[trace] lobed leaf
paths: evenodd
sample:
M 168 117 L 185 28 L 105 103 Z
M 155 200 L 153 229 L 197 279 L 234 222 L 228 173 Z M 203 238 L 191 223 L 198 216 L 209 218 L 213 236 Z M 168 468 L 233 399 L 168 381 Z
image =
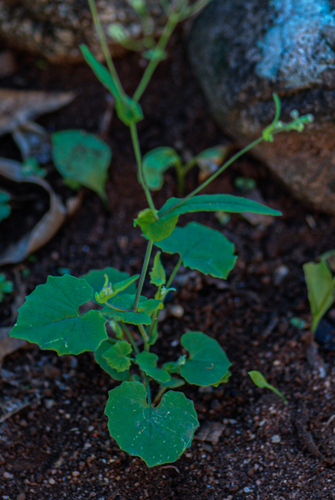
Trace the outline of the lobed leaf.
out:
M 114 369 L 118 372 L 123 372 L 128 370 L 131 364 L 131 360 L 128 356 L 132 351 L 131 345 L 127 341 L 121 340 L 123 341 L 118 341 L 107 349 L 102 356 L 107 362 L 110 367 Z
M 158 356 L 152 353 L 143 351 L 136 356 L 136 360 L 141 369 L 149 376 L 156 380 L 157 382 L 162 383 L 168 383 L 171 378 L 170 374 L 164 369 L 159 369 L 156 367 L 158 358 Z
M 202 386 L 206 386 L 216 384 L 223 379 L 229 370 L 231 364 L 218 342 L 201 332 L 195 332 L 189 331 L 181 337 L 181 343 L 185 349 L 189 352 L 189 356 L 185 363 L 180 367 L 180 374 L 191 384 Z
M 150 467 L 176 461 L 183 452 L 191 445 L 194 433 L 199 424 L 193 403 L 182 393 L 170 391 L 165 394 L 157 407 L 149 406 L 147 402 L 147 393 L 143 384 L 139 382 L 124 382 L 118 387 L 110 391 L 105 413 L 108 418 L 108 427 L 111 435 L 117 442 L 121 449 L 132 455 L 140 456 L 146 463 Z
M 96 361 L 104 371 L 106 371 L 114 380 L 121 381 L 129 380 L 131 374 L 127 371 L 119 372 L 111 367 L 108 363 L 104 356 L 105 352 L 110 349 L 110 347 L 114 345 L 115 341 L 108 339 L 101 343 L 97 350 L 93 353 Z
M 180 165 L 181 163 L 181 159 L 174 149 L 169 147 L 160 147 L 153 150 L 146 154 L 143 158 L 143 170 L 146 181 L 149 189 L 154 190 L 159 190 L 163 186 L 164 178 L 164 172 L 173 166 Z
M 192 269 L 196 269 L 205 274 L 209 274 L 215 277 L 223 278 L 227 278 L 228 274 L 235 264 L 237 258 L 234 254 L 234 245 L 223 235 L 218 231 L 195 222 L 192 222 L 184 227 L 176 227 L 171 235 L 167 238 L 155 243 L 163 252 L 172 253 L 178 253 L 182 258 L 184 265 Z
M 55 166 L 61 175 L 66 179 L 74 182 L 93 190 L 105 201 L 107 200 L 105 189 L 105 184 L 107 180 L 107 173 L 110 163 L 112 155 L 110 148 L 106 143 L 96 136 L 81 130 L 67 130 L 54 133 L 51 137 L 52 143 L 52 156 Z
M 310 262 L 303 265 L 304 273 L 308 291 L 308 297 L 313 318 L 311 328 L 313 332 L 315 332 L 320 321 L 325 314 L 334 302 L 335 279 L 324 260 L 319 263 Z
M 79 354 L 86 351 L 94 351 L 98 348 L 102 341 L 108 338 L 105 327 L 106 320 L 102 317 L 99 311 L 90 311 L 84 314 L 79 313 L 80 306 L 92 299 L 93 291 L 86 281 L 67 274 L 61 277 L 48 277 L 46 284 L 37 286 L 35 290 L 27 297 L 25 303 L 20 307 L 17 323 L 11 331 L 10 336 L 27 340 L 37 344 L 43 349 L 53 349 L 60 355 L 67 354 Z

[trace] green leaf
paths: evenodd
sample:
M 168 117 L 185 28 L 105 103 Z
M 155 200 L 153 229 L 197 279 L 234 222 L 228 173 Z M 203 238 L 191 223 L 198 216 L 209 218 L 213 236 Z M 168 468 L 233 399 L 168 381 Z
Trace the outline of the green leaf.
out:
M 107 173 L 110 163 L 112 155 L 109 147 L 106 143 L 96 136 L 80 130 L 67 130 L 54 133 L 51 137 L 52 141 L 52 155 L 55 166 L 61 175 L 66 179 L 73 181 L 91 189 L 95 192 L 105 201 L 107 200 L 105 189 L 105 184 L 107 180 Z
M 124 341 L 118 341 L 108 349 L 104 353 L 102 356 L 107 362 L 110 367 L 114 369 L 118 372 L 123 372 L 129 369 L 130 365 L 131 365 L 131 361 L 128 356 L 132 351 L 132 347 L 128 342 L 123 340 Z
M 174 149 L 169 147 L 160 147 L 151 151 L 144 156 L 143 161 L 143 170 L 146 181 L 149 189 L 154 190 L 159 190 L 163 186 L 164 178 L 164 172 L 168 169 L 173 166 L 177 166 L 181 165 L 181 159 Z
M 184 227 L 176 227 L 171 235 L 167 238 L 159 242 L 154 243 L 164 252 L 171 253 L 178 253 L 181 257 L 185 266 L 196 269 L 205 274 L 209 274 L 215 277 L 223 278 L 227 278 L 229 272 L 234 266 L 237 258 L 234 254 L 234 245 L 223 235 L 218 231 L 195 222 L 192 222 Z
M 110 367 L 107 361 L 103 356 L 108 349 L 116 343 L 112 339 L 107 339 L 101 343 L 98 349 L 94 352 L 94 356 L 96 361 L 104 371 L 105 371 L 115 380 L 122 381 L 129 380 L 130 374 L 128 371 L 120 372 Z
M 228 369 L 228 372 L 224 375 L 220 381 L 214 384 L 212 384 L 213 387 L 217 387 L 223 383 L 227 383 L 230 377 L 231 377 L 231 373 Z
M 161 387 L 172 389 L 175 389 L 184 385 L 185 385 L 185 381 L 182 379 L 174 377 L 172 377 L 168 382 L 164 383 L 160 382 Z
M 178 216 L 172 217 L 169 216 L 164 219 L 155 220 L 155 218 L 151 210 L 152 209 L 145 209 L 139 213 L 138 218 L 134 222 L 134 226 L 139 225 L 144 235 L 152 241 L 157 242 L 168 237 L 173 231 L 176 225 L 178 220 Z
M 112 316 L 117 320 L 121 320 L 127 323 L 136 325 L 143 324 L 147 325 L 151 324 L 151 316 L 157 309 L 162 309 L 163 305 L 161 301 L 156 299 L 148 299 L 144 296 L 140 296 L 137 312 L 127 311 L 126 312 L 115 310 L 115 311 L 110 307 L 106 306 L 101 312 Z M 113 298 L 107 303 L 116 308 L 132 310 L 135 302 L 135 295 L 123 294 L 124 295 L 119 295 Z
M 150 282 L 158 287 L 166 284 L 166 276 L 165 271 L 160 259 L 161 252 L 157 252 L 154 259 L 154 262 L 152 270 L 150 273 Z
M 115 107 L 117 114 L 119 118 L 125 125 L 129 126 L 136 123 L 144 118 L 142 110 L 140 105 L 129 97 L 130 96 L 123 95 L 120 99 L 116 99 L 115 103 Z
M 206 386 L 218 383 L 226 375 L 231 364 L 218 342 L 201 332 L 195 332 L 189 331 L 181 337 L 181 343 L 186 350 L 189 351 L 189 356 L 185 364 L 181 366 L 180 371 L 181 375 L 191 384 L 202 386 Z
M 37 344 L 43 349 L 53 349 L 60 355 L 67 354 L 79 354 L 86 351 L 95 351 L 103 340 L 107 339 L 107 334 L 104 326 L 106 321 L 101 315 L 99 311 L 90 311 L 84 314 L 79 314 L 79 307 L 92 299 L 93 291 L 85 280 L 76 278 L 70 275 L 59 277 L 49 276 L 45 285 L 39 285 L 26 299 L 25 303 L 20 307 L 17 323 L 11 331 L 10 336 L 27 340 Z
M 103 304 L 107 302 L 111 298 L 117 295 L 121 292 L 129 288 L 139 277 L 139 274 L 128 278 L 113 285 L 109 280 L 107 274 L 104 275 L 105 279 L 104 286 L 98 294 L 97 291 L 94 295 L 95 299 L 99 304 Z
M 11 208 L 8 203 L 10 199 L 10 196 L 5 192 L 1 190 L 0 191 L 0 221 L 1 221 L 9 216 L 11 212 Z
M 231 213 L 240 213 L 247 212 L 277 216 L 278 216 L 282 213 L 251 200 L 241 197 L 224 194 L 215 194 L 213 195 L 200 195 L 192 197 L 184 202 L 175 209 L 172 208 L 179 203 L 182 199 L 175 198 L 171 197 L 159 211 L 158 215 L 162 217 L 162 220 L 166 220 L 166 218 L 176 217 L 182 214 L 195 212 L 208 211 L 223 211 Z M 165 212 L 172 209 L 167 215 L 162 216 Z
M 98 61 L 86 45 L 82 44 L 80 48 L 86 61 L 98 79 L 112 94 L 115 100 L 115 107 L 119 118 L 127 125 L 133 124 L 143 119 L 143 114 L 140 105 L 137 103 L 124 93 L 123 89 L 119 89 L 117 84 L 114 81 L 110 73 L 105 66 Z
M 319 323 L 319 322 L 334 302 L 335 279 L 333 278 L 332 274 L 324 260 L 319 263 L 310 262 L 303 265 L 304 273 L 308 291 L 308 297 L 313 318 L 311 328 L 313 332 L 315 332 Z
M 6 280 L 6 277 L 4 273 L 0 273 L 0 303 L 4 298 L 5 294 L 8 294 L 12 292 L 13 290 L 13 282 L 9 280 Z
M 116 101 L 122 97 L 112 77 L 106 67 L 98 61 L 86 45 L 82 44 L 81 43 L 80 48 L 85 59 L 87 63 L 91 68 L 97 78 L 111 93 Z
M 108 426 L 111 435 L 117 442 L 121 449 L 132 455 L 140 456 L 149 467 L 176 461 L 186 448 L 191 445 L 194 433 L 199 424 L 193 403 L 185 397 L 183 393 L 170 391 L 165 394 L 157 407 L 148 406 L 146 389 L 141 382 L 124 382 L 118 387 L 110 391 L 105 413 L 109 419 Z
M 267 381 L 263 375 L 258 371 L 251 371 L 247 373 L 251 378 L 254 383 L 257 387 L 270 389 L 271 390 L 277 394 L 284 402 L 287 406 L 288 402 L 287 400 L 284 396 L 280 391 L 270 384 Z
M 107 275 L 109 282 L 115 285 L 128 279 L 130 274 L 123 272 L 111 267 L 107 267 L 101 270 L 92 270 L 86 274 L 80 277 L 86 280 L 88 284 L 92 287 L 95 293 L 99 293 L 102 289 L 104 285 L 105 279 L 104 275 Z M 133 282 L 129 287 L 128 286 L 126 291 L 119 291 L 119 296 L 125 293 L 130 294 L 136 294 L 136 286 Z
M 136 356 L 136 360 L 140 367 L 146 374 L 154 379 L 160 383 L 166 383 L 170 381 L 171 377 L 169 373 L 163 369 L 159 369 L 156 367 L 158 358 L 158 356 L 152 353 L 143 351 Z

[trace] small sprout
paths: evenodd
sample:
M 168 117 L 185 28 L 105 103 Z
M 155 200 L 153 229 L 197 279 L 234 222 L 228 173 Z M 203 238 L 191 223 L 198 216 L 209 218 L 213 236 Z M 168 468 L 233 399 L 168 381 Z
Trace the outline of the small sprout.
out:
M 252 190 L 256 188 L 256 184 L 257 185 L 255 180 L 251 178 L 241 176 L 234 179 L 234 186 L 244 192 L 247 192 Z
M 3 301 L 6 294 L 10 294 L 13 290 L 13 282 L 9 280 L 7 280 L 5 275 L 4 273 L 0 273 L 0 302 L 2 302 Z
M 296 317 L 292 317 L 290 320 L 290 324 L 295 327 L 301 330 L 305 328 L 307 324 L 306 321 L 300 318 Z
M 263 375 L 258 371 L 252 371 L 248 372 L 248 374 L 251 378 L 254 383 L 257 387 L 270 389 L 280 397 L 286 405 L 288 405 L 288 401 L 280 391 L 270 384 L 267 381 Z

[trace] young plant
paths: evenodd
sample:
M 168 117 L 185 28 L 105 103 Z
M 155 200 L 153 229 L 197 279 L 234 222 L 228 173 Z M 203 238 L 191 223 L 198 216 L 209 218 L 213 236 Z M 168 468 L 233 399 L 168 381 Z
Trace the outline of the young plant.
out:
M 335 253 L 334 249 L 320 256 L 320 263 L 310 262 L 303 265 L 304 274 L 308 292 L 308 297 L 312 315 L 311 331 L 315 333 L 320 321 L 335 301 L 335 277 L 329 264 L 332 258 L 334 258 Z
M 5 274 L 1 273 L 0 274 L 0 302 L 2 302 L 4 298 L 5 294 L 9 294 L 10 293 L 13 291 L 13 282 L 9 280 L 7 280 Z
M 260 138 L 232 157 L 198 187 L 183 198 L 169 198 L 161 208 L 156 208 L 151 193 L 148 172 L 144 167 L 137 131 L 137 122 L 144 118 L 139 101 L 159 61 L 164 57 L 166 44 L 177 22 L 184 19 L 203 3 L 199 1 L 190 7 L 184 0 L 169 7 L 164 0 L 168 20 L 158 43 L 153 40 L 148 56 L 149 62 L 133 98 L 126 95 L 109 54 L 93 0 L 89 0 L 90 5 L 105 56 L 108 69 L 96 59 L 86 46 L 81 46 L 84 57 L 98 78 L 113 94 L 117 115 L 129 128 L 138 170 L 139 181 L 145 193 L 148 206 L 139 213 L 134 222 L 147 240 L 147 247 L 140 275 L 130 276 L 126 273 L 110 267 L 103 270 L 94 270 L 79 278 L 67 274 L 60 277 L 48 277 L 46 284 L 37 286 L 20 309 L 17 323 L 9 335 L 36 343 L 43 349 L 53 349 L 60 355 L 92 351 L 98 364 L 115 380 L 123 383 L 110 391 L 105 411 L 110 433 L 122 449 L 143 459 L 149 467 L 175 461 L 191 444 L 194 433 L 199 424 L 193 403 L 182 393 L 174 390 L 186 382 L 199 386 L 216 386 L 227 381 L 230 375 L 229 368 L 231 364 L 218 342 L 203 332 L 189 331 L 180 337 L 181 348 L 178 357 L 162 365 L 157 355 L 151 352 L 152 346 L 159 340 L 158 317 L 179 268 L 183 265 L 225 280 L 236 261 L 233 244 L 220 232 L 193 221 L 185 226 L 177 226 L 180 215 L 193 213 L 223 211 L 229 213 L 253 212 L 277 216 L 281 213 L 250 200 L 225 194 L 198 194 L 241 155 L 263 140 L 271 141 L 276 133 L 293 129 L 301 131 L 312 118 L 294 116 L 290 124 L 279 122 L 280 100 L 275 96 L 276 112 L 275 119 Z M 149 268 L 154 245 L 160 250 L 155 253 L 149 281 L 157 288 L 154 297 L 148 298 L 143 294 L 143 287 Z M 180 255 L 178 261 L 168 278 L 161 260 L 161 252 Z M 96 302 L 94 309 L 81 314 L 79 307 L 92 301 Z M 108 323 L 114 333 L 110 338 L 105 330 Z M 134 330 L 140 333 L 141 342 L 135 342 Z

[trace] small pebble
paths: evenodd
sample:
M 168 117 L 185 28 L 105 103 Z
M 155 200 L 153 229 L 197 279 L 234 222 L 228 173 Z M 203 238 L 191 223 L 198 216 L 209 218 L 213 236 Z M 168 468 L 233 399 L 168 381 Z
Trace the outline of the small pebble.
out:
M 271 442 L 274 443 L 280 443 L 281 441 L 281 437 L 278 435 L 274 435 L 273 437 L 272 435 Z
M 9 480 L 14 478 L 14 475 L 8 472 L 4 472 L 3 476 L 4 478 Z
M 78 471 L 73 471 L 72 474 L 73 477 L 77 477 L 80 476 L 80 472 Z
M 245 487 L 243 491 L 246 493 L 250 493 L 251 492 L 251 488 L 247 487 Z
M 17 496 L 16 500 L 26 500 L 26 495 L 25 493 L 21 493 Z
M 56 483 L 55 479 L 51 477 L 51 478 L 48 479 L 49 484 L 51 485 L 55 485 Z
M 44 403 L 45 408 L 49 410 L 54 406 L 55 402 L 53 399 L 46 399 L 45 398 Z
M 183 317 L 184 313 L 184 308 L 180 305 L 173 305 L 170 310 L 172 316 L 179 318 Z

